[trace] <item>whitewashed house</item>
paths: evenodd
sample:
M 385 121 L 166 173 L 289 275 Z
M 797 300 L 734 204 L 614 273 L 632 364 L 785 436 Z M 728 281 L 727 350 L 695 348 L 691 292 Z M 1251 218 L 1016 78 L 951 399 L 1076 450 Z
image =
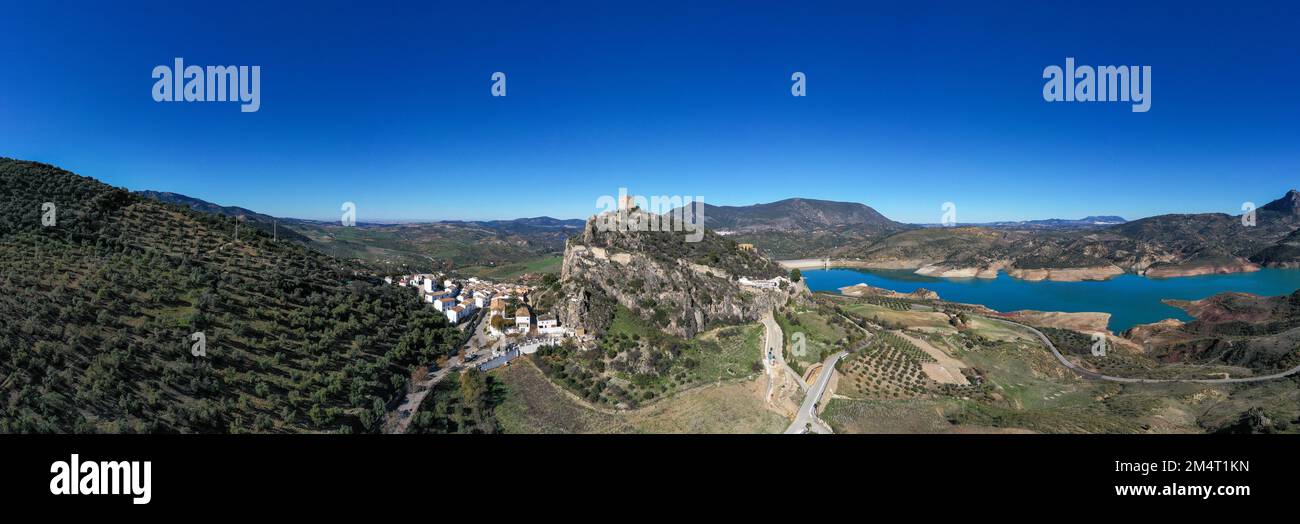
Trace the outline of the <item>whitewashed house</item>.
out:
M 775 289 L 779 287 L 781 281 L 785 279 L 781 277 L 777 277 L 765 280 L 752 280 L 746 277 L 741 277 L 738 281 L 739 284 L 764 289 Z
M 558 320 L 554 314 L 545 314 L 538 317 L 537 324 L 539 329 L 558 327 Z
M 516 328 L 527 332 L 531 327 L 531 315 L 527 308 L 521 307 L 515 311 L 515 320 Z

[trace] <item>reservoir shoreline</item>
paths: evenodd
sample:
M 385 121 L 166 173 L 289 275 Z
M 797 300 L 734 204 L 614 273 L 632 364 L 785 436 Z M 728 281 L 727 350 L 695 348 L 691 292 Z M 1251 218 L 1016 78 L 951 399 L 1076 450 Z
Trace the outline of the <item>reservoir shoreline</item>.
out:
M 959 267 L 913 260 L 902 260 L 887 262 L 872 262 L 848 259 L 793 259 L 789 260 L 776 260 L 777 264 L 786 269 L 862 269 L 885 270 L 911 270 L 920 275 L 962 279 L 970 278 L 995 279 L 1001 273 L 1020 280 L 1071 282 L 1101 280 L 1107 280 L 1126 274 L 1155 279 L 1162 279 L 1258 272 L 1266 267 L 1246 261 L 1227 263 L 1209 263 L 1151 267 L 1140 273 L 1128 271 L 1115 265 L 1051 268 L 1020 268 L 1001 263 L 995 263 L 984 266 Z M 1293 269 L 1283 265 L 1272 269 Z
M 1193 320 L 1185 311 L 1165 303 L 1165 299 L 1198 300 L 1223 292 L 1241 292 L 1264 296 L 1286 295 L 1300 289 L 1300 270 L 1269 268 L 1249 272 L 1169 278 L 1150 278 L 1130 273 L 1103 280 L 1075 281 L 1032 280 L 1018 279 L 1003 273 L 994 278 L 947 278 L 918 274 L 907 269 L 849 268 L 809 268 L 805 266 L 803 276 L 810 290 L 840 293 L 839 288 L 862 284 L 903 293 L 911 293 L 919 289 L 936 292 L 943 300 L 984 306 L 1002 312 L 1026 310 L 1074 313 L 1094 312 L 1110 314 L 1109 329 L 1117 334 L 1136 325 L 1153 323 L 1168 319 L 1187 321 Z

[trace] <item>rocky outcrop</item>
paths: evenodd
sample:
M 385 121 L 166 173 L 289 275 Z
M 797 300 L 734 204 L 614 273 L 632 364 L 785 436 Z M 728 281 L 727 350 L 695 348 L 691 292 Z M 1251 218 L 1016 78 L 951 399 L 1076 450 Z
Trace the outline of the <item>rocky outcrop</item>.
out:
M 1008 276 L 1029 281 L 1058 281 L 1069 282 L 1106 280 L 1125 273 L 1123 269 L 1113 265 L 1077 268 L 1038 268 L 1034 269 L 1010 268 L 1006 269 Z
M 1142 271 L 1143 275 L 1152 278 L 1166 278 L 1218 274 L 1224 274 L 1259 271 L 1262 267 L 1243 258 L 1235 258 L 1226 260 L 1170 264 L 1155 264 Z
M 1180 320 L 1172 318 L 1168 318 L 1152 323 L 1136 325 L 1122 332 L 1122 337 L 1135 343 L 1145 348 L 1150 348 L 1155 341 L 1167 341 L 1175 338 L 1180 339 L 1189 338 L 1179 334 L 1186 324 Z
M 992 279 L 996 278 L 999 270 L 998 265 L 993 265 L 978 267 L 956 267 L 951 265 L 937 264 L 929 264 L 917 269 L 915 273 L 920 275 L 944 278 L 977 278 Z
M 618 306 L 624 307 L 666 332 L 677 336 L 690 337 L 715 325 L 756 321 L 776 304 L 782 303 L 799 288 L 787 285 L 771 289 L 738 285 L 738 278 L 765 279 L 781 274 L 781 269 L 768 259 L 737 247 L 734 242 L 707 231 L 699 242 L 686 242 L 682 232 L 622 231 L 596 228 L 598 217 L 589 220 L 582 236 L 571 239 L 566 249 L 561 271 L 563 298 L 557 306 L 557 314 L 564 325 L 583 328 L 589 333 L 598 334 L 606 330 Z
M 847 296 L 860 297 L 872 297 L 895 298 L 917 300 L 939 300 L 940 296 L 936 292 L 922 288 L 919 288 L 909 293 L 902 293 L 887 289 L 875 287 L 864 283 L 839 288 L 840 293 Z

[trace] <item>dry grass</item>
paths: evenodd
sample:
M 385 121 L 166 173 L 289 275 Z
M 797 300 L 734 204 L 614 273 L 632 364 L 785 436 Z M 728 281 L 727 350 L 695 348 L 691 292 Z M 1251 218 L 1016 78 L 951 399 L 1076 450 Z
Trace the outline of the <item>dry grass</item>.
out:
M 550 382 L 532 365 L 523 360 L 493 373 L 504 381 L 509 391 L 505 402 L 495 410 L 503 431 L 510 433 L 778 433 L 789 423 L 784 418 L 766 409 L 761 401 L 763 386 L 762 380 L 707 385 L 689 390 L 639 409 L 622 412 L 597 411 L 566 394 Z

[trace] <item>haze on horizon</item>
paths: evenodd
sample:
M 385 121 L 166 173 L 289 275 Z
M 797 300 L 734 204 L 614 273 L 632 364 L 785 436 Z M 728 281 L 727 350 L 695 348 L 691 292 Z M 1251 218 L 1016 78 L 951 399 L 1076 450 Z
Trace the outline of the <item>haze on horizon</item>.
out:
M 596 212 L 595 199 L 624 187 L 644 195 L 699 195 L 710 205 L 748 205 L 798 197 L 862 203 L 901 223 L 936 223 L 943 202 L 956 202 L 962 223 L 1117 215 L 1130 220 L 1165 213 L 1220 212 L 1239 215 L 1246 200 L 1261 206 L 1297 185 L 1300 101 L 1283 93 L 1300 75 L 1289 65 L 1300 52 L 1293 34 L 1298 6 L 1186 7 L 1188 15 L 1156 24 L 1141 23 L 1161 10 L 1115 3 L 1116 10 L 1040 6 L 775 4 L 745 10 L 746 4 L 657 3 L 652 7 L 589 2 L 471 7 L 449 3 L 360 6 L 328 1 L 309 12 L 240 1 L 214 13 L 157 15 L 166 4 L 151 2 L 136 6 L 106 5 L 70 11 L 47 3 L 14 4 L 0 26 L 0 155 L 46 162 L 129 189 L 167 191 L 278 216 L 332 220 L 343 201 L 357 202 L 359 221 L 510 219 L 524 217 L 584 218 Z M 150 70 L 177 57 L 191 64 L 259 65 L 262 73 L 261 111 L 245 114 L 229 104 L 165 104 L 152 101 Z M 1070 57 L 1084 64 L 1151 65 L 1153 74 L 1152 110 L 1133 114 L 1127 104 L 1048 104 L 1042 98 L 1042 69 Z M 508 97 L 490 97 L 491 73 L 508 74 Z M 791 73 L 807 74 L 808 97 L 790 96 Z

